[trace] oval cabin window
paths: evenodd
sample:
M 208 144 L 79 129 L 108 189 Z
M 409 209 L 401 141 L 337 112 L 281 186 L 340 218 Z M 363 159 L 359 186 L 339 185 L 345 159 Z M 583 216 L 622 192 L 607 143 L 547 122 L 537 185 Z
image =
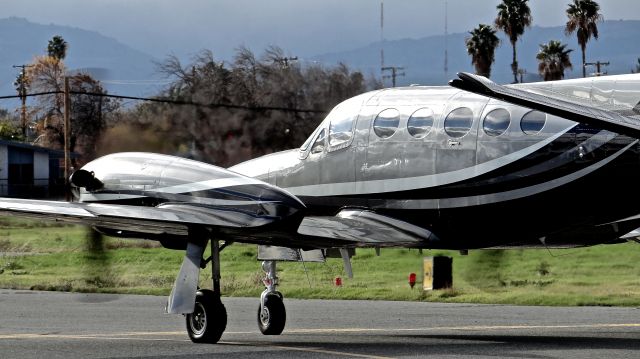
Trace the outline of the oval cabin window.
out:
M 499 136 L 503 134 L 508 128 L 511 120 L 510 114 L 507 110 L 502 108 L 498 108 L 493 110 L 486 115 L 483 122 L 483 128 L 486 134 L 490 136 Z
M 546 121 L 546 114 L 535 110 L 529 112 L 524 115 L 521 121 L 520 125 L 523 132 L 528 135 L 532 135 L 536 134 L 540 132 L 544 126 Z
M 407 128 L 408 132 L 412 137 L 420 139 L 426 137 L 430 132 L 433 126 L 434 120 L 434 115 L 432 110 L 428 108 L 421 108 L 413 113 L 408 120 L 407 124 Z
M 373 126 L 374 131 L 377 136 L 381 138 L 388 138 L 392 136 L 396 131 L 399 125 L 400 118 L 400 114 L 398 110 L 394 109 L 386 109 L 380 112 L 374 121 Z
M 456 109 L 449 113 L 449 114 L 445 120 L 444 125 L 445 132 L 451 137 L 455 138 L 459 138 L 464 136 L 470 131 L 473 121 L 473 111 L 469 108 L 464 107 Z

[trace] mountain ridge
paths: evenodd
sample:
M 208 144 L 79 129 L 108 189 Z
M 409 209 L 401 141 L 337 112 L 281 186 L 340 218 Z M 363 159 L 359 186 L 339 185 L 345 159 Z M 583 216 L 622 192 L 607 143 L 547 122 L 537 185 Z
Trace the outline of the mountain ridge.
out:
M 11 17 L 0 19 L 0 70 L 0 94 L 4 95 L 15 94 L 13 83 L 18 73 L 19 69 L 10 70 L 13 65 L 29 64 L 37 56 L 45 55 L 48 42 L 53 36 L 58 35 L 62 36 L 68 44 L 67 55 L 65 59 L 65 64 L 68 70 L 87 70 L 103 81 L 108 91 L 134 95 L 148 94 L 156 87 L 149 85 L 148 80 L 160 80 L 154 69 L 154 64 L 157 60 L 150 55 L 126 45 L 113 38 L 103 35 L 98 32 L 69 26 L 51 24 L 47 25 L 31 22 L 24 18 Z M 109 82 L 118 80 L 142 80 L 141 84 L 133 86 Z M 7 107 L 1 102 L 0 107 Z
M 448 45 L 449 75 L 444 74 L 444 55 L 445 39 L 444 35 L 434 35 L 416 39 L 384 40 L 385 66 L 405 66 L 406 77 L 398 77 L 398 85 L 407 85 L 413 83 L 443 85 L 459 71 L 474 72 L 470 57 L 466 52 L 464 41 L 469 33 L 452 33 L 447 38 Z M 599 24 L 599 40 L 592 39 L 587 45 L 587 62 L 608 61 L 612 64 L 605 69 L 611 74 L 629 73 L 635 66 L 640 55 L 640 45 L 637 41 L 640 36 L 640 20 L 609 20 Z M 540 44 L 553 40 L 559 40 L 575 51 L 570 54 L 574 69 L 565 72 L 566 78 L 581 77 L 581 53 L 575 34 L 568 36 L 564 35 L 564 26 L 545 27 L 533 26 L 526 30 L 522 38 L 517 42 L 518 58 L 521 68 L 527 70 L 525 81 L 540 81 L 541 77 L 537 73 L 537 62 L 535 58 Z M 348 65 L 379 77 L 381 41 L 348 51 L 317 55 L 311 59 L 324 63 L 343 62 Z M 492 79 L 501 83 L 508 83 L 514 81 L 510 66 L 512 60 L 510 43 L 502 32 L 497 32 L 502 44 L 496 50 L 496 60 L 492 68 Z M 587 68 L 588 72 L 595 72 L 594 68 Z

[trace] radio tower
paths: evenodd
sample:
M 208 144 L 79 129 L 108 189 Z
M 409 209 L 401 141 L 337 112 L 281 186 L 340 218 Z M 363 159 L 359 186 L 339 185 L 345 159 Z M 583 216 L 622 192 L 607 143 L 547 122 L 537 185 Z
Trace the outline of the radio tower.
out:
M 444 53 L 444 67 L 445 81 L 447 81 L 449 77 L 448 74 L 448 5 L 446 0 L 445 1 L 445 15 L 444 36 L 444 42 L 445 46 Z
M 384 67 L 384 35 L 383 31 L 384 17 L 384 11 L 383 0 L 381 0 L 380 9 L 380 42 L 381 50 L 380 48 L 381 74 L 381 80 L 384 81 L 383 78 L 384 73 L 383 75 L 384 70 L 382 70 Z

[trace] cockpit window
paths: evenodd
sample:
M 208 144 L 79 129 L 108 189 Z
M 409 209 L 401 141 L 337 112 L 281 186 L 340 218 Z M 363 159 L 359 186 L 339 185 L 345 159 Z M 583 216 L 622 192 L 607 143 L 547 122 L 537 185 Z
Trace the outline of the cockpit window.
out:
M 320 153 L 324 151 L 326 133 L 324 128 L 322 128 L 319 133 L 311 149 L 311 154 Z
M 486 134 L 493 137 L 499 136 L 505 132 L 509 126 L 511 119 L 510 114 L 507 110 L 502 108 L 498 108 L 493 110 L 486 115 L 483 122 L 483 128 Z
M 412 137 L 420 139 L 426 137 L 430 132 L 433 126 L 434 120 L 434 115 L 432 110 L 428 108 L 421 108 L 416 111 L 412 114 L 408 120 L 407 125 L 407 129 L 409 133 Z
M 331 119 L 329 130 L 329 147 L 331 151 L 341 149 L 347 147 L 350 143 L 353 136 L 353 127 L 354 121 L 357 115 L 346 113 L 340 113 L 341 116 L 337 116 Z
M 386 109 L 379 113 L 375 119 L 373 124 L 373 128 L 376 135 L 381 138 L 388 138 L 392 136 L 396 131 L 399 125 L 400 118 L 400 114 L 398 110 L 390 108 L 391 109 Z
M 530 111 L 523 116 L 520 126 L 523 132 L 528 135 L 532 135 L 536 134 L 541 131 L 545 124 L 546 120 L 546 114 L 538 111 Z
M 324 120 L 300 148 L 300 157 L 305 159 L 311 146 L 311 153 L 316 153 L 324 151 L 325 140 L 328 139 L 326 144 L 328 152 L 339 150 L 348 147 L 353 140 L 355 124 L 363 101 L 364 95 L 360 95 L 345 101 L 338 105 L 328 114 Z
M 320 129 L 320 127 L 319 127 L 314 130 L 314 131 L 306 140 L 300 148 L 300 151 L 304 152 L 305 151 L 308 149 L 311 143 Z
M 446 118 L 444 124 L 444 128 L 446 133 L 451 137 L 455 138 L 459 138 L 464 136 L 470 131 L 473 121 L 473 111 L 469 108 L 463 107 L 453 110 Z

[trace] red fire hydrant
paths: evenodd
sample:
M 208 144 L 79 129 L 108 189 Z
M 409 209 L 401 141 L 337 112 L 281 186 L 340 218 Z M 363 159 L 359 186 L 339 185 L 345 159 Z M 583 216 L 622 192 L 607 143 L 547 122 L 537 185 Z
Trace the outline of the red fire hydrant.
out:
M 409 284 L 412 289 L 414 288 L 416 281 L 416 274 L 414 273 L 410 273 L 409 278 Z
M 336 277 L 335 280 L 335 285 L 338 286 L 342 286 L 342 281 L 341 277 Z

